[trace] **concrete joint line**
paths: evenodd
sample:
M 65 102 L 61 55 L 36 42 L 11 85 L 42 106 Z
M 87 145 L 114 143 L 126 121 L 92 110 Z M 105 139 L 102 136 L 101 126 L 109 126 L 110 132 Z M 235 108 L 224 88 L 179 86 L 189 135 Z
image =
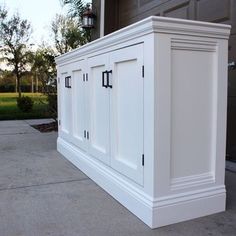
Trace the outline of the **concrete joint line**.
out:
M 59 182 L 51 182 L 42 184 L 38 184 L 25 186 L 13 187 L 0 189 L 0 191 L 13 190 L 28 188 L 35 187 L 45 186 L 58 184 L 69 183 L 74 182 L 78 182 L 82 181 L 89 180 L 88 176 L 87 178 L 79 179 L 75 180 L 71 180 Z

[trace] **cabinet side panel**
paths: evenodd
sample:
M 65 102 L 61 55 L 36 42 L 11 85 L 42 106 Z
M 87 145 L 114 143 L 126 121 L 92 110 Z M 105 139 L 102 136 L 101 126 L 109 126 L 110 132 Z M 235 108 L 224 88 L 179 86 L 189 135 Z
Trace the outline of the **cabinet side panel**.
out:
M 208 178 L 213 178 L 215 155 L 216 124 L 217 88 L 217 78 L 216 69 L 217 50 L 216 45 L 205 42 L 172 42 L 171 45 L 171 145 L 171 155 L 170 159 L 171 163 L 171 179 L 177 181 L 184 177 Z M 182 179 L 184 181 L 187 179 Z

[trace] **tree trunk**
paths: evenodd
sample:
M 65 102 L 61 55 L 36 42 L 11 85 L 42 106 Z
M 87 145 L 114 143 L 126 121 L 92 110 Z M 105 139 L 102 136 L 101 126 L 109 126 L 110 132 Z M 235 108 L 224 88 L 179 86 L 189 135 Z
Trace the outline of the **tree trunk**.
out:
M 21 98 L 21 86 L 20 82 L 21 82 L 19 77 L 17 77 L 17 87 L 18 93 L 18 97 Z
M 17 77 L 15 80 L 15 93 L 17 93 L 18 92 L 17 87 L 18 83 L 17 82 Z
M 38 76 L 36 76 L 36 92 L 38 93 L 39 92 L 38 89 Z
M 34 78 L 35 77 L 31 76 L 31 93 L 34 93 Z

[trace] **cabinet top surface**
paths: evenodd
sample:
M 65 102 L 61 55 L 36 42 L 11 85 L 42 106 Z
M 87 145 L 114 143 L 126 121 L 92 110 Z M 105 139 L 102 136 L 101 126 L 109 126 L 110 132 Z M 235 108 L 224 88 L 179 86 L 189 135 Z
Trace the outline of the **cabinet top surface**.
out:
M 116 45 L 120 43 L 150 34 L 155 33 L 175 34 L 182 35 L 186 35 L 190 36 L 211 38 L 226 39 L 228 40 L 230 33 L 231 26 L 229 25 L 213 23 L 173 18 L 154 16 L 152 16 L 145 19 L 130 25 L 89 43 L 62 55 L 56 57 L 56 61 L 57 65 L 63 64 L 72 60 L 76 57 L 78 59 L 84 57 L 89 53 L 93 53 L 102 49 Z

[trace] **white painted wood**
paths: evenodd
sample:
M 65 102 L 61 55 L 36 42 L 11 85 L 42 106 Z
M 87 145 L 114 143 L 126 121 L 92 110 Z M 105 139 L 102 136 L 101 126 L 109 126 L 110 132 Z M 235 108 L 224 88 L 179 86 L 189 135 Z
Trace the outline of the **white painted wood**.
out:
M 155 38 L 155 45 L 156 45 L 154 53 L 155 62 L 157 62 L 154 68 L 154 78 L 156 78 L 154 81 L 154 122 L 154 158 L 153 162 L 154 162 L 153 168 L 155 169 L 154 176 L 154 186 L 157 185 L 159 181 L 158 180 L 162 179 L 162 183 L 156 188 L 154 187 L 154 196 L 158 196 L 162 197 L 170 194 L 170 174 L 171 164 L 170 155 L 171 151 L 170 147 L 171 131 L 171 115 L 170 111 L 171 97 L 171 92 L 170 88 L 171 80 L 171 59 L 170 54 L 171 52 L 170 35 L 166 34 L 157 34 Z
M 105 19 L 105 0 L 101 0 L 100 16 L 100 37 L 103 37 L 104 35 L 104 27 L 105 21 L 104 23 Z
M 143 139 L 143 131 L 144 127 L 143 114 L 144 98 L 143 93 L 144 78 L 142 77 L 143 55 L 143 44 L 137 45 L 118 50 L 110 54 L 110 68 L 112 68 L 112 79 L 111 100 L 111 140 L 112 144 L 111 163 L 111 167 L 142 185 L 143 185 L 143 176 L 142 155 L 144 154 Z
M 72 108 L 72 127 L 73 125 L 72 134 L 72 141 L 75 145 L 84 150 L 88 149 L 87 148 L 87 141 L 85 136 L 84 138 L 84 132 L 86 131 L 88 116 L 88 112 L 86 112 L 86 108 L 87 92 L 88 94 L 87 88 L 87 84 L 85 78 L 84 61 L 82 61 L 73 64 L 72 73 L 72 104 L 71 102 Z
M 179 40 L 180 42 L 171 41 L 171 97 L 171 141 L 170 139 L 171 147 L 171 178 L 175 178 L 213 172 L 212 165 L 214 158 L 215 142 L 214 144 L 216 125 L 215 115 L 217 102 L 216 92 L 217 86 L 217 82 L 215 73 L 216 69 L 216 44 L 213 43 L 209 45 L 203 42 L 198 42 L 190 40 L 186 42 Z
M 60 118 L 60 123 L 59 130 L 60 134 L 65 140 L 70 141 L 72 140 L 71 134 L 72 126 L 72 120 L 71 115 L 72 111 L 71 104 L 72 100 L 71 96 L 71 89 L 65 87 L 65 81 L 66 77 L 71 76 L 70 70 L 69 66 L 65 66 L 60 69 L 60 75 L 59 73 L 60 81 L 60 95 L 61 93 L 60 102 L 60 113 L 61 111 Z
M 158 227 L 215 213 L 225 210 L 225 201 L 226 195 L 224 181 L 226 119 L 227 99 L 227 51 L 230 26 L 217 24 L 158 17 L 150 17 L 97 40 L 71 52 L 56 58 L 59 79 L 58 86 L 58 113 L 61 124 L 59 128 L 58 149 L 62 154 L 132 212 L 152 228 Z M 102 72 L 111 70 L 110 82 L 111 88 L 102 87 Z M 64 77 L 72 75 L 72 89 L 64 88 Z M 83 73 L 88 74 L 88 80 L 83 84 L 79 79 Z M 86 130 L 86 139 L 81 138 L 83 129 Z M 142 65 L 144 65 L 144 78 L 142 78 Z M 144 154 L 144 166 L 142 166 L 142 154 Z
M 88 68 L 89 90 L 89 135 L 89 153 L 104 163 L 109 164 L 110 154 L 110 120 L 109 116 L 110 112 L 110 97 L 109 90 L 102 86 L 102 72 L 106 70 L 108 65 L 108 59 L 109 59 L 107 54 L 91 58 L 88 59 Z

